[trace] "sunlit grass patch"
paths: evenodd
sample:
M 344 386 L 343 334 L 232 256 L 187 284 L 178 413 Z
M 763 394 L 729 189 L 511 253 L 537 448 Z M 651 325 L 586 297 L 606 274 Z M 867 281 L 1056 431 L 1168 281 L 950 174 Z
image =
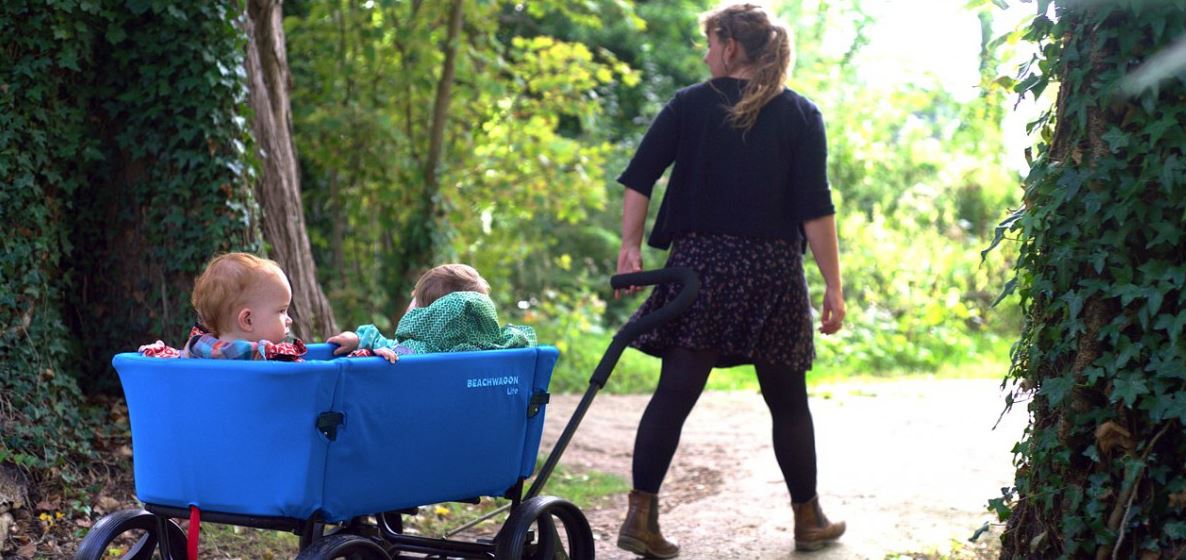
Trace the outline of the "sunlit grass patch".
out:
M 912 340 L 913 348 L 874 348 L 869 345 L 891 345 L 890 341 L 858 338 L 848 341 L 863 346 L 847 351 L 842 343 L 817 335 L 817 356 L 812 370 L 808 372 L 808 386 L 829 385 L 840 383 L 870 383 L 907 377 L 927 376 L 940 379 L 1002 379 L 1008 369 L 1011 338 L 989 333 L 963 337 L 960 341 Z M 611 333 L 586 334 L 578 342 L 567 345 L 567 351 L 562 351 L 551 385 L 553 393 L 578 393 L 587 390 L 589 378 L 611 340 Z M 661 360 L 633 349 L 626 349 L 602 391 L 613 394 L 645 394 L 654 391 L 659 375 Z M 707 391 L 758 391 L 758 383 L 752 365 L 714 370 L 708 380 Z
M 595 508 L 609 496 L 624 493 L 629 490 L 629 484 L 620 476 L 597 471 L 580 471 L 557 465 L 540 495 L 556 496 L 571 502 L 582 510 Z M 509 500 L 502 498 L 483 498 L 479 504 L 457 503 L 445 503 L 420 508 L 418 514 L 404 517 L 405 529 L 408 533 L 432 537 L 445 537 L 466 524 L 509 504 Z M 490 535 L 495 534 L 507 517 L 504 511 L 466 530 L 463 534 Z M 524 489 L 529 488 L 535 477 L 525 482 Z M 537 463 L 537 474 L 543 462 L 542 457 Z
M 260 529 L 212 523 L 202 523 L 201 528 L 200 545 L 202 556 L 210 558 L 248 558 L 261 560 L 286 559 L 297 557 L 300 538 L 296 535 L 285 531 Z
M 508 499 L 484 497 L 478 504 L 451 502 L 420 507 L 415 515 L 404 515 L 403 520 L 405 533 L 435 538 L 447 537 L 463 541 L 495 534 L 506 519 L 506 512 L 500 513 L 457 535 L 450 534 L 456 529 L 509 503 Z M 203 523 L 201 530 L 201 548 L 204 556 L 215 558 L 248 558 L 264 560 L 293 558 L 298 554 L 299 538 L 292 533 L 211 523 Z M 571 502 L 583 510 L 595 508 L 609 496 L 625 493 L 630 487 L 623 477 L 597 471 L 582 471 L 558 465 L 541 494 L 560 497 Z M 525 482 L 524 489 L 528 488 L 533 479 Z M 537 467 L 542 466 L 542 457 Z

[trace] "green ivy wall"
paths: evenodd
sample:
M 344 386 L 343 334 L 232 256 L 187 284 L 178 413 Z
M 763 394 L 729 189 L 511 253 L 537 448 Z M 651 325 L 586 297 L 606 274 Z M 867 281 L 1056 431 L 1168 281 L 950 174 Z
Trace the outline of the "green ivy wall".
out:
M 245 37 L 240 31 L 243 7 L 234 0 L 213 2 L 5 0 L 0 21 L 0 225 L 0 353 L 0 462 L 17 464 L 38 475 L 69 478 L 78 472 L 106 428 L 83 403 L 82 392 L 111 393 L 117 387 L 110 356 L 159 337 L 176 344 L 193 321 L 187 299 L 192 278 L 216 251 L 259 249 L 250 184 L 254 168 L 243 72 Z

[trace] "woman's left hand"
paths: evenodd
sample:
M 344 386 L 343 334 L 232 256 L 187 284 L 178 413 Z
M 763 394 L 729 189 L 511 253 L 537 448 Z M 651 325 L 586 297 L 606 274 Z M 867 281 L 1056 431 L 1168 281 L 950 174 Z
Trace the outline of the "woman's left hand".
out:
M 845 315 L 845 304 L 842 290 L 830 287 L 826 287 L 822 307 L 820 332 L 826 335 L 833 334 L 841 329 Z

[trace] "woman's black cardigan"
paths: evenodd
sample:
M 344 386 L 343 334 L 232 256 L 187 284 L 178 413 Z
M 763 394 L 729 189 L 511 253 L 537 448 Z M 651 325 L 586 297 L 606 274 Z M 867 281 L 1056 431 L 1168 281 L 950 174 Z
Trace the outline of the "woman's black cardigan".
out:
M 763 107 L 754 126 L 748 131 L 738 130 L 727 122 L 728 108 L 739 100 L 745 81 L 732 78 L 720 78 L 681 89 L 655 119 L 618 183 L 649 197 L 656 181 L 671 163 L 675 164 L 648 243 L 663 250 L 682 234 L 692 232 L 726 234 L 749 237 L 801 241 L 801 223 L 834 213 L 826 169 L 826 137 L 821 112 L 811 101 L 787 88 Z

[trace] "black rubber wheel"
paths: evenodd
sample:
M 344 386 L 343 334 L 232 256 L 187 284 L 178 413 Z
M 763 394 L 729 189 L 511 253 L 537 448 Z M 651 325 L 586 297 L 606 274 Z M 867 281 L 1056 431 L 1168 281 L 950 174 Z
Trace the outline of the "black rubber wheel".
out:
M 357 535 L 337 534 L 318 539 L 300 553 L 296 560 L 330 560 L 334 559 L 357 560 L 392 560 L 384 548 L 371 539 Z
M 158 517 L 148 511 L 139 510 L 122 510 L 103 517 L 93 526 L 81 542 L 73 560 L 108 560 L 113 557 L 109 554 L 111 549 L 121 548 L 123 544 L 115 541 L 127 540 L 128 549 L 119 560 L 148 560 L 159 557 L 158 536 Z M 170 557 L 163 560 L 185 560 L 187 555 L 185 534 L 173 520 L 166 520 Z
M 525 501 L 513 510 L 496 537 L 495 556 L 496 560 L 552 560 L 562 558 L 574 560 L 593 560 L 595 555 L 592 531 L 583 513 L 574 504 L 556 497 L 538 496 Z M 562 542 L 554 520 L 560 520 L 567 543 Z M 534 526 L 539 539 L 537 543 L 530 543 Z

